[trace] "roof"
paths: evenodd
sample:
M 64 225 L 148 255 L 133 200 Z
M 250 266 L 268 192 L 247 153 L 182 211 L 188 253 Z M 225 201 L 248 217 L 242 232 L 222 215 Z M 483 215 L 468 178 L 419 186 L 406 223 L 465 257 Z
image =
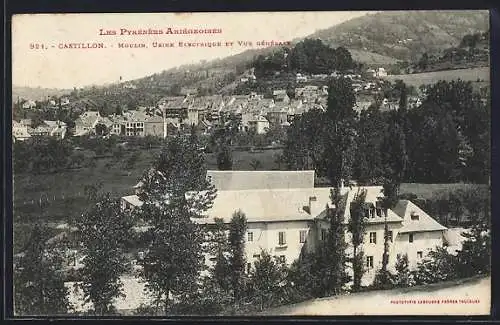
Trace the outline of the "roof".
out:
M 400 230 L 400 233 L 417 232 L 436 231 L 440 231 L 448 229 L 442 225 L 430 216 L 420 208 L 412 202 L 408 200 L 400 200 L 393 209 L 403 220 L 403 226 Z M 418 215 L 418 220 L 412 220 L 412 215 Z
M 43 122 L 48 126 L 52 128 L 63 127 L 67 126 L 65 125 L 67 124 L 61 121 L 57 121 L 45 120 Z
M 162 99 L 160 103 L 164 108 L 169 109 L 179 108 L 183 108 L 188 106 L 188 102 L 186 97 L 182 96 L 177 96 L 173 97 L 166 97 Z
M 206 177 L 210 177 L 212 182 L 218 191 L 237 190 L 262 189 L 279 189 L 302 188 L 314 188 L 314 170 L 308 171 L 227 171 L 209 170 Z
M 83 126 L 90 127 L 94 126 L 93 125 L 99 117 L 100 117 L 99 112 L 93 111 L 86 111 L 79 116 L 75 122 L 75 124 L 79 124 Z
M 122 121 L 129 122 L 163 122 L 163 117 L 152 114 L 149 114 L 144 111 L 129 111 L 123 115 L 122 120 Z
M 330 202 L 330 188 L 291 188 L 289 189 L 269 189 L 247 190 L 223 191 L 218 191 L 212 207 L 206 213 L 208 218 L 200 219 L 195 219 L 197 223 L 205 224 L 214 222 L 214 218 L 222 218 L 227 222 L 229 222 L 234 212 L 240 210 L 245 214 L 248 222 L 274 222 L 297 221 L 304 221 L 313 220 L 315 216 L 308 213 L 304 208 L 309 205 L 309 198 L 315 195 L 317 204 L 324 206 Z
M 142 202 L 137 195 L 128 195 L 130 196 L 125 196 L 121 198 L 123 200 L 129 203 L 134 206 L 142 206 L 143 203 Z
M 356 195 L 362 190 L 366 190 L 365 205 L 376 205 L 376 203 L 380 197 L 383 197 L 383 186 L 364 186 L 362 187 L 345 187 L 341 190 L 340 194 L 344 196 L 345 204 L 344 219 L 344 223 L 348 223 L 350 219 L 350 205 L 353 201 Z M 380 216 L 380 217 L 376 215 L 372 218 L 367 218 L 366 222 L 371 224 L 389 222 L 402 222 L 402 218 L 398 216 L 394 211 L 388 210 L 387 217 L 386 219 L 384 215 Z M 319 214 L 318 218 L 323 218 L 326 216 L 326 212 L 324 209 L 321 214 Z

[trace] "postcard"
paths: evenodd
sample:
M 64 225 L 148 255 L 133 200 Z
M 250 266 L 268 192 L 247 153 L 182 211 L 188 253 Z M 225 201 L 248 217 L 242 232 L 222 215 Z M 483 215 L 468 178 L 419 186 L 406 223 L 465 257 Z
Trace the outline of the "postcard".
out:
M 360 11 L 25 14 L 12 16 L 12 35 L 13 261 L 14 316 L 202 316 L 489 315 L 491 302 L 490 183 L 491 168 L 489 12 L 479 11 Z

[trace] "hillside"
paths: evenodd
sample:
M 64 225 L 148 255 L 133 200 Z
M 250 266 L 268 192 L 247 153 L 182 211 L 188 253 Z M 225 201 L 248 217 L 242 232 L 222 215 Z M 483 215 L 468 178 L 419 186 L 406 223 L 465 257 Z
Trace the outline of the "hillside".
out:
M 464 35 L 487 30 L 489 26 L 489 17 L 487 11 L 387 11 L 368 15 L 350 20 L 327 29 L 316 32 L 311 37 L 319 37 L 326 43 L 334 47 L 343 46 L 351 50 L 362 50 L 401 60 L 413 60 L 419 57 L 422 53 L 441 50 L 458 45 Z
M 368 65 L 390 66 L 402 60 L 415 61 L 425 52 L 431 54 L 459 45 L 464 35 L 487 31 L 489 18 L 487 11 L 395 11 L 369 14 L 312 34 L 306 38 L 318 38 L 331 47 L 343 46 L 350 51 L 354 61 Z M 274 48 L 248 50 L 236 55 L 208 62 L 203 61 L 197 64 L 181 66 L 126 83 L 132 87 L 117 84 L 81 90 L 79 98 L 88 97 L 97 102 L 107 101 L 113 106 L 132 106 L 154 103 L 160 96 L 181 94 L 184 87 L 195 89 L 203 95 L 229 91 L 235 88 L 237 80 L 248 68 L 254 58 L 261 54 L 265 55 L 275 50 Z M 13 101 L 17 98 L 42 99 L 49 95 L 68 93 L 68 90 L 34 89 L 14 86 Z M 292 42 L 296 44 L 303 39 L 297 39 Z M 116 97 L 109 100 L 109 96 Z
M 72 90 L 62 89 L 36 88 L 13 86 L 12 93 L 12 99 L 15 103 L 18 97 L 22 99 L 27 99 L 35 101 L 38 100 L 45 100 L 49 96 L 56 96 L 58 97 L 69 94 Z

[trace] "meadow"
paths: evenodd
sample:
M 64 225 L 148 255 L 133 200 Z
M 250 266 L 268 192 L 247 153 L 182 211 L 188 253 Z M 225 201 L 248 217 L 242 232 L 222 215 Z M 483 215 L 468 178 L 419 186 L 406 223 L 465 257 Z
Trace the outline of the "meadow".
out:
M 458 69 L 413 74 L 395 75 L 390 75 L 384 78 L 392 82 L 396 80 L 401 80 L 407 84 L 417 88 L 422 85 L 427 84 L 433 84 L 440 80 L 449 81 L 459 79 L 466 81 L 470 81 L 477 87 L 486 85 L 489 83 L 490 75 L 490 67 L 479 67 L 481 68 Z

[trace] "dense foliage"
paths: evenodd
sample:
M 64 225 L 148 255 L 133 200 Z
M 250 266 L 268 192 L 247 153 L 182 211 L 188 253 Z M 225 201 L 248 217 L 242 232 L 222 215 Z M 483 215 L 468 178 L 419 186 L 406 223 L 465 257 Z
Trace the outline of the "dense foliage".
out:
M 450 82 L 441 81 L 426 88 L 427 97 L 418 109 L 391 111 L 382 111 L 376 106 L 364 111 L 358 116 L 350 116 L 351 112 L 347 110 L 347 120 L 340 109 L 334 108 L 337 103 L 350 102 L 350 93 L 347 85 L 340 87 L 341 82 L 333 82 L 330 86 L 328 112 L 315 110 L 309 111 L 294 121 L 288 130 L 288 136 L 285 146 L 285 157 L 289 168 L 298 170 L 314 168 L 319 176 L 340 177 L 348 179 L 350 175 L 361 184 L 384 184 L 388 178 L 397 182 L 444 183 L 459 182 L 488 183 L 490 173 L 490 103 L 483 101 L 473 89 L 471 83 L 459 80 Z M 325 164 L 332 168 L 337 166 L 337 172 L 328 176 Z M 404 94 L 400 83 L 395 85 L 398 92 Z M 339 164 L 343 165 L 342 174 L 338 173 Z M 399 102 L 404 103 L 404 95 Z

